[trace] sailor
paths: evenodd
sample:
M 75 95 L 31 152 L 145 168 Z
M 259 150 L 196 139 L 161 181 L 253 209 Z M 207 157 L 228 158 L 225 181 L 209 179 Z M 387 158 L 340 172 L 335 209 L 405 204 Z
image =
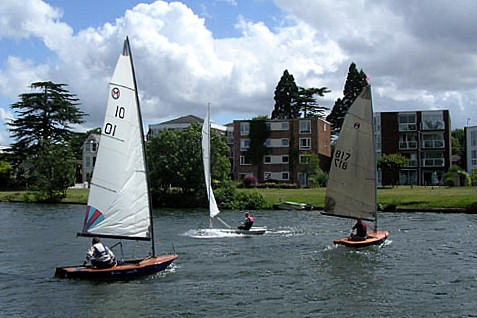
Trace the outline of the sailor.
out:
M 98 268 L 109 268 L 115 266 L 116 264 L 115 256 L 109 248 L 101 243 L 98 237 L 94 237 L 92 241 L 92 245 L 86 254 L 86 258 L 83 264 L 84 267 L 90 260 L 92 265 Z
M 367 226 L 366 224 L 362 222 L 361 218 L 358 218 L 356 223 L 353 227 L 352 229 L 352 233 L 350 235 L 350 239 L 354 241 L 359 241 L 366 240 L 367 238 Z M 356 228 L 356 234 L 353 234 L 353 230 L 355 230 Z
M 245 215 L 245 219 L 244 221 L 240 226 L 239 224 L 238 229 L 243 230 L 248 230 L 252 227 L 254 220 L 255 219 L 251 216 L 250 216 L 249 212 L 245 212 L 244 217 Z

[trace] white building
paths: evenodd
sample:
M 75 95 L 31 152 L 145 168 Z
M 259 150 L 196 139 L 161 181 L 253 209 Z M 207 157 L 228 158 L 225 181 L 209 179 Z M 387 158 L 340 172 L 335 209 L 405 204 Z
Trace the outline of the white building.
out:
M 477 168 L 477 126 L 464 127 L 465 139 L 465 146 L 466 170 L 469 175 L 472 175 L 472 169 Z
M 83 144 L 82 151 L 83 149 L 83 168 L 82 181 L 83 183 L 92 181 L 91 179 L 96 159 L 97 153 L 98 148 L 101 136 L 100 134 L 92 133 L 87 138 Z

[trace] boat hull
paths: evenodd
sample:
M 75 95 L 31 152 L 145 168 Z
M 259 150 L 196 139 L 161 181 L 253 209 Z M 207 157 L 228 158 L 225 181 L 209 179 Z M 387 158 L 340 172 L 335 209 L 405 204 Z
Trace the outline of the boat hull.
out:
M 252 228 L 248 230 L 232 229 L 215 229 L 221 231 L 219 232 L 240 234 L 247 235 L 261 235 L 266 233 L 266 228 L 264 227 L 252 227 Z
M 381 244 L 388 237 L 389 233 L 390 232 L 384 231 L 378 231 L 374 232 L 368 233 L 368 237 L 366 240 L 358 241 L 354 241 L 349 238 L 351 237 L 346 237 L 335 240 L 332 242 L 335 244 L 343 245 L 353 247 L 365 247 L 367 246 Z
M 90 266 L 73 266 L 57 267 L 55 273 L 55 277 L 62 278 L 70 278 L 98 280 L 108 280 L 127 279 L 156 273 L 165 270 L 178 256 L 174 254 L 163 255 L 152 257 L 125 260 L 122 264 L 106 269 L 100 269 Z
M 294 202 L 286 201 L 288 202 L 283 202 L 272 205 L 275 210 L 307 210 L 309 211 L 313 209 L 312 205 L 303 203 Z

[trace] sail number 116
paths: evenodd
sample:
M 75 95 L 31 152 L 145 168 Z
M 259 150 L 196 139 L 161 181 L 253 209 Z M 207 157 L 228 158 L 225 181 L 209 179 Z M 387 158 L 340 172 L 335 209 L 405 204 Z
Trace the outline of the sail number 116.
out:
M 338 168 L 345 170 L 347 169 L 348 165 L 348 160 L 351 156 L 352 155 L 348 152 L 345 152 L 340 150 L 336 150 L 335 152 L 334 159 L 334 165 Z

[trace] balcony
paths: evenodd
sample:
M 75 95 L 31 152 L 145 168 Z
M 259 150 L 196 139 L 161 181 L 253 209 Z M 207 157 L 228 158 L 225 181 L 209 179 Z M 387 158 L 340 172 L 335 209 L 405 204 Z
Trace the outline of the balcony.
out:
M 444 147 L 444 141 L 442 140 L 423 140 L 422 148 L 425 149 L 443 149 Z
M 445 161 L 444 163 L 444 158 L 424 158 L 426 159 L 422 159 L 422 166 L 425 167 L 444 167 Z
M 400 141 L 399 144 L 399 150 L 406 150 L 417 149 L 417 141 Z
M 416 123 L 399 123 L 399 131 L 403 132 L 406 131 L 415 131 L 417 130 L 417 126 Z

